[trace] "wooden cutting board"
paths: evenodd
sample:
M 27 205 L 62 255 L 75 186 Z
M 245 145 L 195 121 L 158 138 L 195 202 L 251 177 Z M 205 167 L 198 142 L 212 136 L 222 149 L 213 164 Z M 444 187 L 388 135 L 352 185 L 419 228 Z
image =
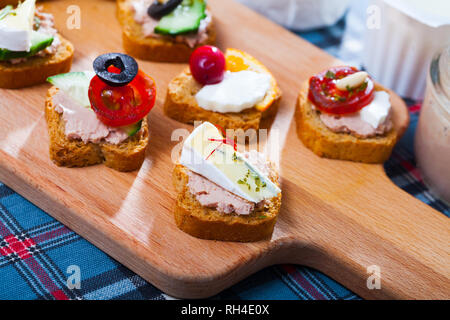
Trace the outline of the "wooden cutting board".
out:
M 296 136 L 293 117 L 295 101 L 301 84 L 313 74 L 339 62 L 325 53 L 255 13 L 232 1 L 211 0 L 210 4 L 216 19 L 220 48 L 237 47 L 254 55 L 273 71 L 283 91 L 283 102 L 271 130 L 280 139 L 283 204 L 272 240 L 246 244 L 200 240 L 178 231 L 171 212 L 176 198 L 171 183 L 171 152 L 179 141 L 170 141 L 173 130 L 179 128 L 193 129 L 165 117 L 161 110 L 168 82 L 183 69 L 186 65 L 155 63 L 139 61 L 140 67 L 155 78 L 158 86 L 157 104 L 150 115 L 151 136 L 147 159 L 139 172 L 119 173 L 102 165 L 80 169 L 57 168 L 48 158 L 48 139 L 44 117 L 44 99 L 48 84 L 20 90 L 0 90 L 0 180 L 85 238 L 168 294 L 184 298 L 199 298 L 211 296 L 269 265 L 287 263 L 306 265 L 320 270 L 365 298 L 450 298 L 450 227 L 448 218 L 399 189 L 387 177 L 382 166 L 321 159 L 305 148 Z M 44 1 L 46 9 L 55 14 L 58 28 L 76 47 L 73 71 L 90 70 L 93 59 L 101 53 L 122 51 L 120 27 L 115 18 L 115 1 L 99 0 L 81 0 L 76 2 L 81 8 L 81 29 L 67 29 L 67 8 L 73 1 Z M 395 121 L 399 130 L 404 132 L 409 116 L 403 102 L 395 95 Z M 381 275 L 381 290 L 368 290 L 368 266 L 378 265 Z

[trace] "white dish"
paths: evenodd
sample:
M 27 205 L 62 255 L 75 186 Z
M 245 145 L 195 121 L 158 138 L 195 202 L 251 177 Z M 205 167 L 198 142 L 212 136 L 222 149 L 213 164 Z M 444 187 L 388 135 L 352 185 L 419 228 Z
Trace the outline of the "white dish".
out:
M 449 6 L 445 1 L 431 0 L 424 4 L 419 5 L 417 1 L 411 1 L 373 0 L 371 6 L 368 7 L 368 20 L 364 38 L 363 65 L 372 76 L 383 85 L 393 90 L 401 96 L 411 98 L 416 100 L 423 99 L 426 85 L 426 74 L 433 54 L 450 43 L 450 15 L 444 11 Z M 441 4 L 442 15 L 439 14 L 439 4 Z M 423 5 L 428 5 L 429 9 L 424 11 Z M 379 18 L 379 26 L 376 22 L 377 14 Z
M 345 13 L 352 0 L 263 0 L 237 0 L 250 7 L 256 11 L 266 16 L 272 20 L 288 28 L 296 30 L 303 30 L 334 25 Z

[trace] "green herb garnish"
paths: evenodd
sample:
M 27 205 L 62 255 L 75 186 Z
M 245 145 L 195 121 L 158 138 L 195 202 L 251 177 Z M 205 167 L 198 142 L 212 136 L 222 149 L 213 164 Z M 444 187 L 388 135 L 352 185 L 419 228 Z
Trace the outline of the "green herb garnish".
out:
M 346 101 L 346 98 L 342 96 L 335 94 L 334 93 L 333 98 L 335 101 L 344 102 Z
M 353 96 L 354 92 L 354 88 L 351 88 L 351 87 L 347 85 L 346 88 L 346 89 L 348 92 L 348 98 L 351 98 Z
M 321 84 L 321 90 L 322 88 L 321 94 L 324 96 L 328 96 L 329 94 L 327 85 L 324 83 Z
M 333 72 L 329 70 L 326 72 L 326 73 L 325 77 L 329 79 L 336 79 L 336 74 Z
M 35 16 L 34 19 L 34 23 L 33 28 L 34 30 L 38 30 L 41 24 L 41 22 L 40 18 L 39 18 Z
M 251 190 L 251 187 L 249 183 L 248 182 L 248 176 L 246 176 L 246 177 L 237 181 L 238 184 L 245 185 L 247 186 L 248 190 Z
M 363 91 L 366 90 L 367 86 L 368 88 L 368 82 L 365 82 L 359 86 L 357 90 L 358 93 Z
M 238 184 L 245 185 L 247 186 L 248 190 L 251 190 L 252 188 L 251 184 L 250 184 L 248 179 L 251 178 L 253 179 L 255 186 L 255 192 L 260 192 L 262 188 L 264 188 L 267 186 L 265 182 L 263 182 L 259 176 L 254 172 L 249 169 L 248 169 L 246 175 L 245 173 L 245 177 L 237 181 Z

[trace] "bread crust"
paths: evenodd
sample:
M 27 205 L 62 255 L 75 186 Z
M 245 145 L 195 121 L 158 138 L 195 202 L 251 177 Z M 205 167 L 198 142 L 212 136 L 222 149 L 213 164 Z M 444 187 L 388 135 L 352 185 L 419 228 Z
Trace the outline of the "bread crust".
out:
M 48 90 L 45 105 L 45 115 L 48 127 L 49 139 L 50 143 L 49 148 L 50 159 L 58 166 L 71 167 L 84 167 L 103 163 L 107 166 L 113 169 L 124 172 L 136 170 L 140 168 L 145 159 L 146 149 L 149 141 L 148 122 L 146 118 L 143 119 L 142 128 L 138 133 L 118 145 L 114 145 L 106 143 L 84 143 L 80 140 L 69 140 L 65 134 L 65 125 L 60 114 L 55 111 L 52 98 L 58 91 L 57 87 L 53 87 Z
M 69 72 L 72 64 L 74 49 L 73 45 L 69 41 L 58 35 L 60 37 L 61 43 L 55 54 L 43 56 L 35 56 L 28 58 L 23 62 L 15 64 L 5 61 L 0 62 L 0 88 L 13 89 L 21 88 L 43 83 L 45 82 L 47 78 L 53 75 Z
M 253 242 L 271 238 L 281 204 L 281 193 L 276 197 L 270 200 L 270 204 L 267 208 L 256 211 L 248 216 L 233 214 L 224 214 L 210 208 L 203 207 L 189 191 L 188 183 L 189 179 L 187 172 L 187 168 L 181 165 L 177 164 L 174 169 L 173 176 L 173 182 L 178 195 L 174 212 L 176 223 L 179 229 L 195 237 L 203 239 L 212 240 L 243 242 Z
M 312 109 L 312 105 L 307 96 L 308 86 L 304 85 L 305 89 L 300 92 L 297 102 L 295 117 L 297 125 L 297 132 L 298 136 L 305 146 L 321 157 L 367 163 L 384 163 L 390 156 L 397 141 L 397 134 L 394 128 L 384 136 L 378 136 L 370 138 L 359 138 L 353 135 L 345 133 L 336 133 L 327 128 L 320 119 L 317 111 Z M 376 87 L 376 90 L 382 90 L 382 87 Z
M 272 105 L 263 112 L 260 111 L 255 108 L 246 109 L 238 113 L 222 113 L 206 110 L 198 106 L 195 97 L 196 93 L 201 89 L 201 85 L 194 80 L 188 67 L 182 73 L 175 78 L 169 83 L 166 98 L 164 105 L 164 113 L 169 117 L 183 123 L 193 124 L 196 121 L 208 121 L 225 129 L 240 129 L 244 130 L 253 129 L 258 130 L 263 119 L 270 119 L 277 113 L 281 98 L 281 94 L 277 96 Z
M 20 0 L 0 0 L 0 8 L 4 8 L 2 7 L 9 5 L 17 6 Z
M 216 31 L 214 25 L 213 21 L 208 30 L 208 38 L 202 43 L 193 48 L 184 43 L 179 43 L 167 38 L 158 38 L 144 37 L 141 26 L 135 22 L 133 14 L 129 9 L 129 0 L 117 0 L 117 17 L 123 29 L 122 37 L 124 50 L 130 55 L 140 59 L 158 62 L 172 62 L 179 63 L 188 62 L 191 54 L 197 47 L 204 45 L 214 45 L 216 41 Z

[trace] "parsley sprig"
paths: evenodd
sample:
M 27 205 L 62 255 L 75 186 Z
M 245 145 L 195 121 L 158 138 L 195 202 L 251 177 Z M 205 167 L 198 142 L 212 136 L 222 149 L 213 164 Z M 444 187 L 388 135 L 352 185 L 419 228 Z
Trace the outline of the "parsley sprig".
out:
M 237 183 L 242 185 L 246 185 L 249 191 L 252 189 L 250 182 L 249 184 L 249 179 L 253 179 L 254 185 L 256 186 L 255 188 L 255 192 L 260 192 L 262 188 L 266 188 L 267 184 L 263 181 L 261 179 L 257 174 L 249 170 L 247 170 L 247 172 L 244 178 L 238 180 Z
M 326 78 L 331 79 L 336 79 L 336 74 L 330 70 L 328 70 L 325 75 Z

